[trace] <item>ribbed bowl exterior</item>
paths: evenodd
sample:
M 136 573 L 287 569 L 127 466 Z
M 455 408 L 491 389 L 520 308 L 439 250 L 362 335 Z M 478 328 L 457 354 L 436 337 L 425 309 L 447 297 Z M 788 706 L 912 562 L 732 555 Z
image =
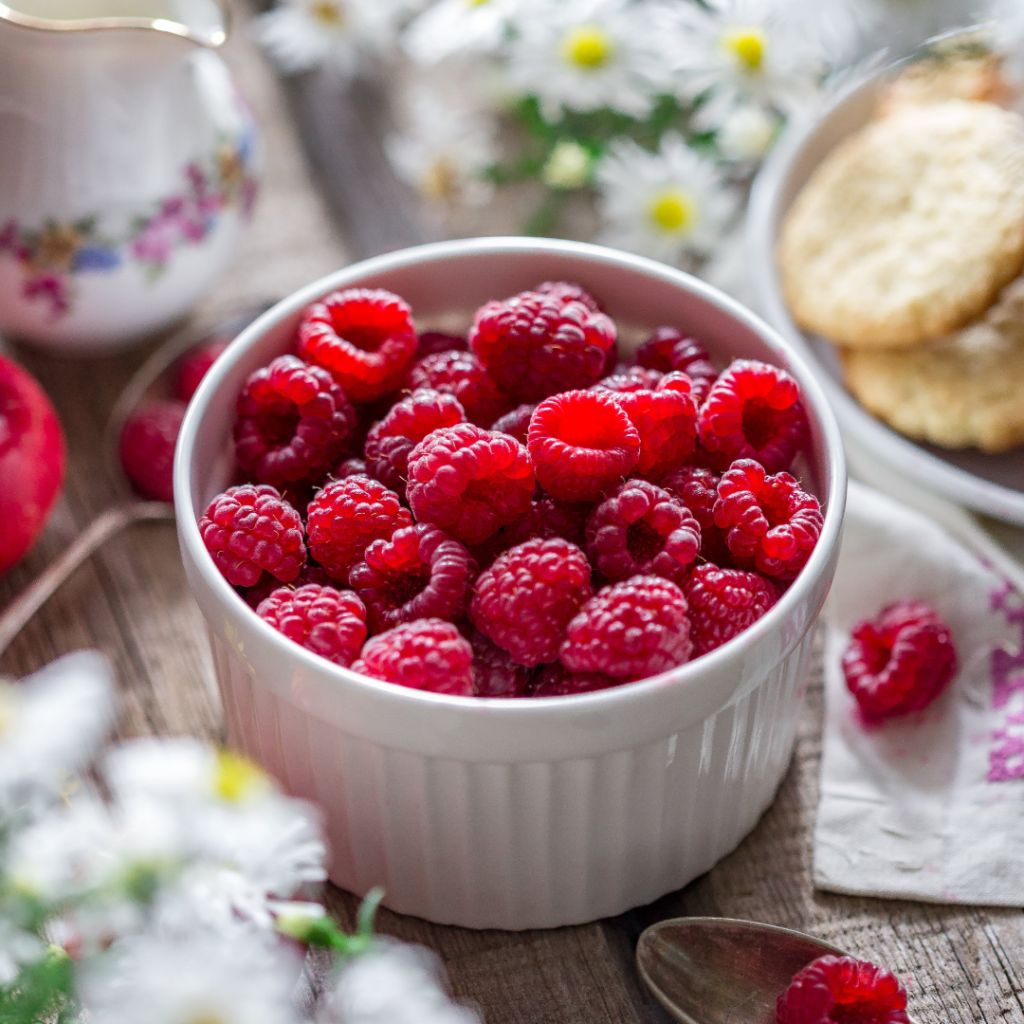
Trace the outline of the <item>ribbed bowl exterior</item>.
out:
M 755 317 L 709 287 L 661 264 L 579 243 L 514 239 L 477 239 L 420 247 L 351 266 L 285 300 L 245 331 L 211 370 L 190 405 L 179 439 L 175 465 L 175 498 L 184 566 L 210 630 L 230 743 L 263 764 L 290 791 L 322 806 L 332 853 L 330 878 L 358 895 L 383 884 L 388 907 L 439 922 L 471 927 L 517 929 L 561 926 L 613 915 L 685 885 L 736 846 L 772 801 L 790 758 L 807 674 L 814 626 L 832 579 L 839 549 L 846 481 L 839 431 L 812 375 L 781 339 Z M 453 311 L 462 328 L 480 303 L 552 279 L 576 280 L 600 297 L 632 343 L 661 323 L 692 329 L 720 359 L 759 358 L 788 368 L 801 382 L 811 430 L 811 452 L 801 473 L 824 501 L 826 526 L 808 564 L 771 610 L 740 636 L 707 655 L 653 679 L 574 697 L 520 700 L 447 697 L 372 680 L 331 664 L 294 644 L 259 619 L 217 571 L 198 536 L 197 517 L 231 477 L 231 430 L 237 393 L 249 373 L 289 347 L 303 306 L 337 287 L 386 287 L 402 295 L 428 324 Z
M 390 908 L 438 922 L 477 928 L 516 929 L 554 927 L 615 915 L 681 887 L 735 848 L 772 801 L 789 762 L 807 674 L 812 636 L 805 637 L 750 693 L 703 721 L 644 745 L 591 758 L 494 763 L 421 756 L 369 742 L 307 714 L 248 672 L 223 641 L 212 638 L 229 740 L 279 778 L 290 791 L 322 806 L 333 856 L 329 878 L 340 887 L 359 894 L 382 884 Z

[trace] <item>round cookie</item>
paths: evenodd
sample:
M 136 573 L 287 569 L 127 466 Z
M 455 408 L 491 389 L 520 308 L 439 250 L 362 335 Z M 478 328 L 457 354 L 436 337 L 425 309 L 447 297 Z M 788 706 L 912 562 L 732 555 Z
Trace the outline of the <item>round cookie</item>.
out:
M 908 107 L 866 127 L 839 145 L 816 170 L 785 218 L 779 249 L 783 288 L 794 317 L 801 326 L 847 346 L 888 348 L 917 345 L 950 333 L 980 316 L 1024 266 L 1024 117 L 987 103 L 954 100 Z
M 841 354 L 848 388 L 868 410 L 906 436 L 954 449 L 976 447 L 988 452 L 1001 452 L 1024 442 L 1024 276 L 1011 283 L 983 319 L 944 339 L 925 346 L 896 350 L 842 349 Z

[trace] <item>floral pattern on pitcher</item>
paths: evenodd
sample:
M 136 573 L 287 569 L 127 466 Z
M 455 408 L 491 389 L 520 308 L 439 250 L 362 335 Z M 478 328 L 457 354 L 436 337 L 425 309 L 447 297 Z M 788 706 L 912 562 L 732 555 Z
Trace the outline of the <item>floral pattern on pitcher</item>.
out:
M 160 201 L 153 212 L 133 218 L 127 236 L 117 240 L 101 233 L 96 216 L 69 222 L 48 221 L 36 231 L 22 227 L 13 218 L 0 227 L 0 254 L 10 253 L 21 265 L 25 278 L 21 293 L 28 300 L 48 303 L 52 318 L 59 318 L 70 312 L 73 301 L 74 274 L 114 272 L 130 261 L 140 265 L 149 281 L 158 280 L 178 247 L 201 244 L 214 230 L 223 211 L 237 208 L 246 221 L 250 217 L 258 186 L 252 172 L 254 132 L 250 129 L 236 142 L 221 142 L 209 167 L 191 161 L 183 170 L 184 186 L 181 191 Z

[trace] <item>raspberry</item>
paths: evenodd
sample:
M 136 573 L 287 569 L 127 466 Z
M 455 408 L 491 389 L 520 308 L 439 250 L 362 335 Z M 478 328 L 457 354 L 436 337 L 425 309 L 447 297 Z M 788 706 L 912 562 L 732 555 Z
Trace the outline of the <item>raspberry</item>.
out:
M 274 591 L 281 587 L 280 582 L 271 576 L 264 575 L 257 584 L 246 589 L 242 595 L 247 604 L 254 609 Z M 294 590 L 309 584 L 317 584 L 321 586 L 331 586 L 334 582 L 323 569 L 317 566 L 306 565 L 300 572 L 296 579 L 290 582 L 289 587 Z
M 308 365 L 295 356 L 284 355 L 249 376 L 239 400 L 234 430 L 236 459 L 242 469 L 253 473 L 259 481 L 278 486 L 288 482 L 307 481 L 323 476 L 351 446 L 351 438 L 356 422 L 355 412 L 340 387 L 325 369 Z
M 591 386 L 590 390 L 622 393 L 643 390 L 654 390 L 662 378 L 662 374 L 654 370 L 633 366 L 624 368 L 622 372 L 604 377 Z
M 400 298 L 389 291 L 356 288 L 335 292 L 307 308 L 300 323 L 298 335 L 298 353 L 302 358 L 328 369 L 354 401 L 367 402 L 386 394 L 399 386 L 416 352 L 417 340 L 409 306 Z
M 580 547 L 584 547 L 586 525 L 592 510 L 591 503 L 562 501 L 545 494 L 538 498 L 534 498 L 529 508 L 521 517 L 499 531 L 481 545 L 474 549 L 474 554 L 480 567 L 488 567 L 499 554 L 530 539 L 561 537 Z
M 533 697 L 549 697 L 566 696 L 595 691 L 619 684 L 621 680 L 597 673 L 569 673 L 561 663 L 556 662 L 543 667 L 538 674 L 529 695 Z
M 517 663 L 529 666 L 555 661 L 564 638 L 566 626 L 592 594 L 590 565 L 581 549 L 560 538 L 544 539 L 537 538 L 516 546 L 498 557 L 492 566 L 481 574 L 470 607 L 470 619 L 478 629 L 511 655 Z
M 795 975 L 790 985 L 777 1001 L 777 1020 L 780 1024 L 909 1024 L 906 992 L 898 980 L 891 972 L 870 962 L 828 955 L 814 961 Z
M 213 364 L 227 347 L 228 341 L 222 341 L 188 350 L 177 362 L 175 390 L 177 399 L 188 404 L 202 380 Z
M 473 671 L 473 650 L 469 643 L 452 624 L 436 618 L 427 618 L 403 624 L 370 639 L 363 648 L 362 655 L 352 666 L 353 671 L 374 678 L 416 689 L 458 696 L 472 696 L 474 692 Z
M 254 586 L 264 570 L 283 583 L 294 581 L 307 561 L 302 522 L 297 511 L 282 499 L 278 491 L 270 485 L 243 485 L 230 488 L 212 501 L 199 521 L 198 526 L 204 543 L 218 568 L 228 581 L 237 586 Z
M 799 401 L 799 385 L 787 372 L 768 364 L 749 360 L 735 360 L 715 382 L 700 410 L 698 425 L 702 445 L 717 461 L 719 468 L 725 468 L 736 459 L 756 459 L 769 474 L 787 470 L 798 450 L 805 445 L 808 431 L 806 416 Z
M 680 500 L 663 489 L 643 480 L 632 479 L 626 481 L 606 500 L 594 510 L 587 525 L 587 553 L 594 567 L 608 579 L 614 581 L 637 575 L 657 575 L 681 584 L 700 549 L 700 528 L 693 515 Z
M 462 406 L 453 395 L 422 387 L 392 407 L 384 418 L 370 428 L 365 445 L 365 457 L 370 474 L 398 493 L 405 494 L 408 456 L 417 443 L 434 430 L 464 422 L 465 416 Z
M 938 697 L 948 685 L 957 671 L 957 657 L 948 626 L 931 607 L 920 601 L 901 601 L 885 607 L 876 620 L 863 620 L 853 627 L 850 643 L 843 656 L 843 668 L 847 684 L 867 720 L 879 720 L 922 710 Z
M 375 540 L 367 546 L 362 560 L 350 570 L 348 581 L 366 605 L 370 630 L 375 633 L 421 618 L 431 617 L 453 619 L 464 616 L 477 566 L 463 544 L 451 539 L 438 527 L 426 523 L 398 529 L 388 540 Z
M 526 445 L 530 420 L 537 406 L 532 403 L 524 403 L 494 421 L 491 427 L 492 430 L 508 434 L 524 445 Z
M 279 587 L 258 605 L 257 614 L 277 630 L 296 643 L 338 665 L 348 667 L 359 653 L 367 634 L 366 612 L 361 600 L 350 591 L 340 592 L 335 588 L 312 583 L 297 588 Z
M 725 542 L 725 534 L 714 522 L 714 505 L 718 498 L 717 489 L 720 477 L 711 470 L 691 465 L 687 465 L 673 471 L 662 478 L 660 486 L 680 498 L 697 520 L 701 531 L 701 544 L 700 557 L 719 566 L 731 565 L 731 555 Z
M 398 495 L 376 480 L 362 476 L 352 476 L 331 483 L 321 490 L 309 505 L 307 524 L 310 552 L 332 579 L 347 581 L 350 569 L 362 559 L 367 546 L 374 540 L 391 538 L 395 531 L 412 525 L 412 516 L 401 504 Z
M 693 391 L 698 406 L 703 402 L 718 374 L 705 347 L 693 338 L 689 338 L 675 328 L 664 326 L 657 329 L 651 337 L 639 347 L 636 356 L 637 363 L 641 366 L 656 370 L 666 374 L 673 370 L 686 373 L 694 384 Z
M 689 604 L 691 623 L 691 637 L 694 643 L 693 657 L 697 657 L 717 648 L 749 627 L 777 602 L 779 593 L 773 584 L 756 573 L 705 564 L 694 568 L 682 588 Z
M 123 425 L 119 440 L 119 450 L 121 465 L 133 487 L 142 497 L 156 501 L 173 502 L 173 460 L 177 438 L 186 409 L 186 404 L 180 401 L 166 400 L 151 403 L 134 410 Z
M 684 462 L 693 452 L 696 437 L 697 409 L 691 394 L 676 390 L 640 390 L 615 395 L 615 399 L 637 429 L 640 439 L 640 452 L 635 471 L 638 475 L 655 479 Z
M 371 475 L 367 471 L 366 463 L 363 459 L 355 458 L 351 458 L 343 461 L 338 465 L 333 474 L 334 478 L 339 479 L 343 479 L 351 476 L 362 475 L 360 476 Z
M 555 497 L 570 501 L 595 499 L 606 489 L 616 484 L 630 473 L 637 463 L 640 451 L 640 435 L 627 415 L 610 393 L 583 391 L 570 391 L 548 399 L 539 405 L 532 418 L 528 436 L 528 449 L 535 463 L 538 483 Z
M 603 308 L 598 301 L 578 284 L 560 281 L 547 281 L 538 285 L 532 290 L 536 293 L 553 297 L 565 304 L 572 302 L 580 302 L 593 312 L 603 312 Z
M 722 477 L 718 486 L 718 499 L 714 507 L 715 524 L 726 531 L 726 542 L 738 568 L 752 568 L 781 580 L 793 579 L 805 564 L 816 544 L 823 525 L 823 519 L 817 499 L 801 490 L 798 482 L 788 472 L 767 476 L 763 467 L 754 460 L 737 460 Z
M 594 312 L 581 302 L 571 301 L 563 304 L 559 297 L 527 291 L 501 302 L 491 302 L 478 309 L 469 337 L 470 344 L 501 390 L 521 402 L 537 401 L 566 390 L 586 387 L 595 382 L 604 371 L 607 351 L 614 345 L 616 335 L 614 323 L 602 313 Z
M 518 698 L 526 696 L 532 680 L 532 670 L 513 661 L 508 652 L 499 647 L 478 630 L 472 629 L 469 640 L 473 650 L 475 693 L 479 697 L 502 698 Z
M 438 332 L 428 331 L 419 334 L 416 352 L 416 359 L 421 359 L 425 356 L 453 350 L 468 351 L 468 342 L 464 337 Z
M 601 589 L 568 625 L 567 636 L 560 653 L 561 663 L 573 673 L 599 672 L 622 680 L 636 680 L 656 675 L 686 662 L 692 653 L 687 601 L 678 586 L 658 576 L 638 576 Z
M 417 521 L 435 523 L 468 545 L 480 544 L 504 525 L 514 521 L 529 508 L 535 484 L 533 467 L 525 448 L 508 435 L 484 430 L 471 424 L 461 424 L 433 431 L 417 444 L 408 457 L 408 499 Z
M 512 404 L 489 375 L 481 362 L 474 353 L 461 351 L 444 351 L 424 358 L 415 363 L 409 372 L 407 386 L 411 389 L 428 388 L 453 395 L 464 409 L 466 418 L 477 425 L 487 428 L 498 418 L 508 412 Z

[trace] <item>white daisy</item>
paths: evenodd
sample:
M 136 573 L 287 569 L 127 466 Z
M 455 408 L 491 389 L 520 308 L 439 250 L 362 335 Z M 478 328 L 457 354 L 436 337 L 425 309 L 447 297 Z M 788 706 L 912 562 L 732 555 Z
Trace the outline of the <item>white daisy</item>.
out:
M 704 6 L 690 3 L 660 4 L 656 20 L 666 40 L 670 40 L 677 93 L 687 100 L 704 97 L 697 121 L 702 127 L 717 128 L 739 106 L 755 106 L 784 113 L 796 108 L 815 95 L 819 79 L 825 67 L 825 46 L 816 20 L 807 16 L 805 5 L 799 0 L 708 0 Z
M 398 176 L 409 184 L 428 202 L 481 205 L 489 200 L 494 187 L 483 178 L 484 171 L 498 158 L 493 118 L 481 112 L 460 107 L 430 90 L 414 87 L 405 97 L 407 129 L 387 140 L 387 154 Z
M 455 54 L 480 53 L 490 54 L 499 51 L 509 34 L 511 19 L 522 0 L 439 0 L 417 17 L 404 32 L 401 42 L 405 52 L 414 60 L 422 64 L 431 65 Z
M 650 153 L 628 139 L 615 142 L 597 169 L 596 180 L 600 192 L 599 209 L 604 226 L 598 240 L 608 245 L 650 256 L 668 263 L 675 263 L 686 253 L 706 253 L 716 244 L 724 226 L 735 209 L 736 199 L 727 190 L 713 164 L 693 151 L 677 133 L 665 134 L 658 153 Z
M 743 161 L 757 160 L 764 156 L 774 140 L 780 124 L 778 116 L 755 105 L 744 104 L 734 108 L 726 117 L 719 127 L 716 136 L 716 145 L 723 156 L 728 160 Z
M 317 1024 L 481 1024 L 481 1017 L 471 1008 L 453 1003 L 446 994 L 442 980 L 442 971 L 438 957 L 425 948 L 396 942 L 378 941 L 370 951 L 358 957 L 342 970 L 333 991 L 321 1003 Z
M 554 122 L 561 117 L 563 109 L 585 113 L 607 107 L 640 119 L 650 113 L 657 95 L 670 91 L 670 69 L 663 42 L 650 13 L 651 5 L 623 0 L 569 0 L 556 4 L 535 1 L 522 8 L 516 23 L 517 34 L 509 49 L 508 73 L 511 84 L 523 94 L 538 97 L 544 117 Z
M 109 662 L 96 652 L 79 652 L 61 658 L 19 683 L 0 681 L 0 816 L 38 795 L 55 793 L 67 782 L 69 774 L 83 766 L 91 757 L 108 729 L 113 714 L 113 681 Z
M 45 947 L 38 937 L 17 927 L 13 922 L 0 916 L 0 986 L 8 984 L 16 978 L 23 966 L 41 958 L 45 951 Z
M 587 184 L 592 176 L 594 160 L 591 152 L 579 143 L 572 140 L 562 139 L 553 148 L 541 171 L 541 179 L 550 188 L 557 190 L 569 190 L 579 188 Z
M 401 19 L 409 12 L 410 4 L 407 0 L 281 0 L 278 6 L 257 18 L 254 23 L 256 38 L 286 73 L 299 73 L 321 65 L 331 67 L 344 78 L 352 78 L 367 60 L 382 55 L 395 44 Z
M 82 972 L 80 991 L 90 1024 L 240 1024 L 297 1024 L 297 1017 L 289 999 L 301 965 L 285 945 L 269 945 L 259 937 L 240 932 L 229 942 L 212 935 L 195 934 L 185 939 L 145 935 L 124 940 L 115 945 L 108 956 L 88 964 Z

